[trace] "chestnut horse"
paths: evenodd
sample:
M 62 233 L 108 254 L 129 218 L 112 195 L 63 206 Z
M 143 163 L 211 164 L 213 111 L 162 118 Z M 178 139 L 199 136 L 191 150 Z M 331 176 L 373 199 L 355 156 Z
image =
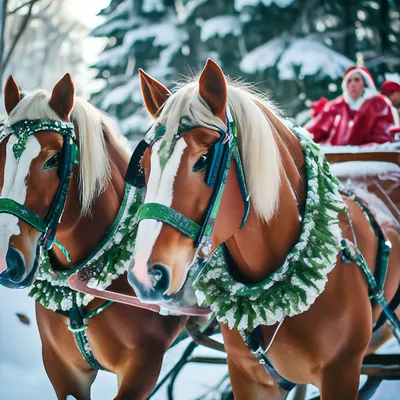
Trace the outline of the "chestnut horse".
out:
M 69 252 L 72 264 L 76 264 L 88 257 L 116 218 L 124 194 L 125 178 L 129 157 L 123 145 L 119 143 L 108 118 L 83 99 L 75 98 L 75 90 L 70 75 L 66 74 L 57 84 L 50 95 L 44 91 L 38 91 L 21 98 L 19 90 L 12 77 L 8 79 L 5 89 L 5 105 L 8 116 L 4 124 L 11 126 L 21 120 L 33 120 L 72 121 L 75 126 L 80 154 L 80 160 L 73 168 L 62 218 L 57 227 L 57 239 Z M 164 353 L 184 327 L 187 317 L 163 316 L 151 311 L 120 304 L 114 304 L 90 320 L 87 330 L 87 336 L 96 358 L 101 367 L 118 375 L 119 390 L 116 399 L 144 399 L 148 397 L 158 378 Z M 25 206 L 44 220 L 60 185 L 59 171 L 47 161 L 63 151 L 63 138 L 59 133 L 48 130 L 44 132 L 40 131 L 27 138 L 25 148 L 18 159 L 13 153 L 16 137 L 12 134 L 2 138 L 0 145 L 0 180 L 1 200 L 8 198 Z M 75 343 L 74 336 L 68 329 L 68 318 L 36 303 L 37 322 L 43 346 L 43 361 L 48 375 L 59 399 L 65 399 L 69 394 L 78 399 L 89 399 L 91 386 L 98 371 L 86 362 Z M 36 275 L 37 262 L 36 257 L 41 232 L 15 216 L 2 212 L 0 216 L 0 283 L 6 286 L 17 288 L 31 285 Z M 51 259 L 54 270 L 69 270 L 70 265 L 59 249 L 53 246 Z M 114 289 L 129 293 L 133 292 L 122 275 L 113 284 Z M 95 299 L 88 304 L 88 309 L 92 310 L 102 304 L 103 300 Z
M 299 140 L 285 125 L 269 101 L 243 87 L 228 84 L 219 66 L 209 59 L 198 80 L 183 86 L 173 95 L 160 83 L 141 71 L 142 93 L 147 110 L 155 119 L 155 131 L 141 161 L 146 183 L 146 198 L 137 218 L 139 223 L 134 258 L 128 273 L 128 279 L 140 299 L 173 308 L 173 299 L 181 292 L 188 292 L 196 260 L 209 257 L 223 242 L 229 254 L 229 273 L 236 281 L 239 288 L 265 281 L 285 260 L 298 241 L 302 230 L 301 220 L 306 206 L 307 190 L 306 160 Z M 372 325 L 379 315 L 380 307 L 372 308 L 365 278 L 357 264 L 343 262 L 336 250 L 331 260 L 332 269 L 320 289 L 322 293 L 314 298 L 304 311 L 261 326 L 263 341 L 268 347 L 268 358 L 282 377 L 298 384 L 310 383 L 319 387 L 323 400 L 356 399 L 362 360 L 371 341 Z M 223 324 L 222 329 L 234 395 L 239 400 L 268 398 L 265 391 L 266 374 L 246 346 L 238 330 Z M 377 238 L 362 209 L 351 198 L 343 197 L 352 223 L 344 214 L 344 202 L 336 190 L 338 200 L 343 206 L 335 220 L 337 236 L 353 241 L 355 235 L 358 247 L 373 272 L 377 253 Z M 243 180 L 236 156 L 227 161 L 227 176 L 220 179 L 225 186 L 224 192 L 215 194 L 212 180 L 220 148 L 216 146 L 230 142 L 232 126 L 227 109 L 228 104 L 237 126 L 237 139 L 244 175 Z M 391 300 L 399 286 L 400 235 L 398 221 L 389 221 L 385 234 L 392 244 L 385 290 L 386 299 Z M 210 225 L 214 224 L 211 235 L 198 240 Z M 216 282 L 220 271 L 211 270 L 207 273 Z M 220 201 L 220 206 L 216 215 L 210 205 Z M 251 207 L 248 214 L 248 199 L 244 185 L 249 189 Z M 233 315 L 227 310 L 228 322 Z M 271 315 L 266 307 L 264 317 Z

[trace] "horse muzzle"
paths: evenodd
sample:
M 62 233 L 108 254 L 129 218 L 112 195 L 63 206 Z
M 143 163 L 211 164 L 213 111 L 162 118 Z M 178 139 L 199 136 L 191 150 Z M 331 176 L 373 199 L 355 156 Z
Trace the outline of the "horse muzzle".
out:
M 134 268 L 128 271 L 128 283 L 131 285 L 140 301 L 144 303 L 157 304 L 167 301 L 170 297 L 166 295 L 171 283 L 171 273 L 169 268 L 162 264 L 155 264 L 150 268 L 149 263 L 147 267 L 148 282 L 144 283 L 144 280 L 139 277 Z
M 0 284 L 6 287 L 15 289 L 24 288 L 29 286 L 33 283 L 36 273 L 38 263 L 35 258 L 35 260 L 32 268 L 28 273 L 25 263 L 24 259 L 21 253 L 12 246 L 10 244 L 5 258 L 0 259 L 0 262 L 6 265 L 0 265 L 2 271 L 0 275 Z

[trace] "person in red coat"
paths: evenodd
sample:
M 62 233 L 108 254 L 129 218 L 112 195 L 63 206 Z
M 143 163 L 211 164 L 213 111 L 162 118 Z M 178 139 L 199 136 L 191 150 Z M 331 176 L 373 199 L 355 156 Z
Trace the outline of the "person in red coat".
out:
M 395 122 L 396 128 L 400 127 L 400 84 L 396 82 L 392 81 L 385 81 L 381 87 L 381 93 L 387 97 L 391 101 L 392 107 L 392 111 Z
M 389 100 L 384 96 L 378 93 L 371 75 L 365 67 L 353 66 L 346 70 L 342 84 L 342 89 L 343 95 L 332 101 L 326 103 L 323 108 L 305 127 L 314 136 L 314 140 L 319 143 L 335 145 L 363 145 L 371 143 L 378 143 L 393 142 L 395 138 L 388 132 L 394 125 L 394 121 Z

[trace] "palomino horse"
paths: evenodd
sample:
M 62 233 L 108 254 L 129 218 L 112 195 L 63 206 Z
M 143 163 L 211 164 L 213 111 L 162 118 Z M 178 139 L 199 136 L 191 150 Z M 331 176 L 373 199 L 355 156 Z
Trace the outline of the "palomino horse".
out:
M 146 198 L 137 215 L 138 229 L 134 258 L 127 277 L 140 300 L 172 307 L 175 297 L 192 289 L 187 283 L 194 283 L 198 302 L 211 306 L 223 323 L 222 327 L 233 391 L 236 399 L 255 399 L 268 398 L 264 388 L 266 374 L 245 345 L 240 333 L 246 333 L 257 326 L 273 366 L 286 379 L 299 384 L 311 383 L 319 387 L 323 399 L 356 399 L 361 365 L 371 339 L 372 325 L 379 315 L 378 307 L 372 310 L 365 278 L 358 265 L 340 257 L 341 239 L 355 240 L 367 263 L 374 271 L 378 245 L 376 236 L 362 209 L 350 198 L 340 196 L 326 162 L 310 139 L 292 133 L 285 125 L 269 102 L 246 88 L 228 84 L 221 69 L 209 59 L 198 81 L 184 85 L 173 95 L 161 84 L 141 71 L 142 89 L 145 105 L 156 121 L 141 162 L 146 184 Z M 391 300 L 399 286 L 400 235 L 398 222 L 390 221 L 390 228 L 384 232 L 392 244 L 385 288 L 386 297 Z M 222 243 L 225 247 L 229 270 L 224 270 L 217 264 L 205 270 L 193 268 L 211 255 Z M 230 144 L 238 140 L 239 155 Z M 247 291 L 252 293 L 246 300 L 239 296 Z M 264 308 L 258 307 L 261 301 L 268 300 Z M 287 300 L 296 299 L 295 305 Z M 346 204 L 349 216 L 344 213 Z
M 13 126 L 20 121 L 26 121 L 18 137 L 13 133 L 3 136 L 0 145 L 0 184 L 2 204 L 19 204 L 35 213 L 44 220 L 50 209 L 55 213 L 63 211 L 61 222 L 56 221 L 57 239 L 68 251 L 73 265 L 91 257 L 94 250 L 116 218 L 124 195 L 125 175 L 129 158 L 122 145 L 118 142 L 107 117 L 81 98 L 75 98 L 75 89 L 70 77 L 67 73 L 53 89 L 51 96 L 44 91 L 38 91 L 20 99 L 20 91 L 11 76 L 8 80 L 5 89 L 5 104 L 8 117 L 4 124 Z M 95 356 L 102 368 L 117 374 L 119 386 L 117 399 L 146 399 L 157 381 L 164 353 L 183 328 L 188 317 L 165 317 L 151 311 L 120 304 L 114 304 L 90 320 L 86 333 Z M 37 321 L 43 346 L 43 357 L 45 368 L 59 399 L 65 399 L 69 394 L 78 399 L 89 399 L 91 386 L 98 371 L 86 362 L 75 343 L 74 336 L 67 328 L 68 318 L 44 307 L 38 302 L 36 307 Z M 37 266 L 36 256 L 39 243 L 43 244 L 42 232 L 38 231 L 40 222 L 34 228 L 24 220 L 2 210 L 0 217 L 0 283 L 8 287 L 17 288 L 31 285 L 35 278 Z M 64 210 L 55 208 L 53 200 L 58 194 L 62 174 L 61 168 L 56 168 L 67 156 L 62 134 L 53 121 L 69 121 L 70 116 L 77 133 L 80 158 L 74 165 L 69 185 L 62 189 L 68 191 Z M 53 273 L 65 271 L 68 275 L 70 264 L 58 248 L 54 246 L 50 253 Z M 20 140 L 35 120 L 52 121 L 24 140 Z M 122 292 L 133 293 L 125 278 L 113 275 L 114 287 Z M 87 307 L 92 310 L 105 302 L 95 298 Z M 68 298 L 63 309 L 68 308 Z

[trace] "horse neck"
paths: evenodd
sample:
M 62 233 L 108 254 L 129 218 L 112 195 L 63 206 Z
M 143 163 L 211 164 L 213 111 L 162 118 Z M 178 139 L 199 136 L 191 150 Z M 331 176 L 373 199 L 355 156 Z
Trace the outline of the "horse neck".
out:
M 91 214 L 86 216 L 81 216 L 80 199 L 78 185 L 78 166 L 74 166 L 74 172 L 70 184 L 64 212 L 60 223 L 57 230 L 57 239 L 69 252 L 72 264 L 76 264 L 86 259 L 96 246 L 103 239 L 105 233 L 114 221 L 118 213 L 123 196 L 125 187 L 125 183 L 124 179 L 128 163 L 127 157 L 113 144 L 107 143 L 107 150 L 109 155 L 111 168 L 111 179 L 105 190 L 97 198 L 92 205 Z M 53 247 L 60 269 L 67 269 L 70 267 L 61 252 L 55 245 Z
M 234 265 L 232 272 L 240 281 L 256 283 L 264 279 L 276 270 L 283 262 L 285 258 L 299 238 L 301 226 L 298 214 L 304 211 L 305 193 L 305 177 L 303 169 L 304 160 L 301 149 L 301 145 L 291 132 L 283 130 L 284 137 L 276 139 L 282 162 L 281 175 L 281 183 L 279 195 L 279 207 L 274 217 L 268 222 L 263 222 L 252 208 L 246 223 L 233 237 L 225 241 Z

